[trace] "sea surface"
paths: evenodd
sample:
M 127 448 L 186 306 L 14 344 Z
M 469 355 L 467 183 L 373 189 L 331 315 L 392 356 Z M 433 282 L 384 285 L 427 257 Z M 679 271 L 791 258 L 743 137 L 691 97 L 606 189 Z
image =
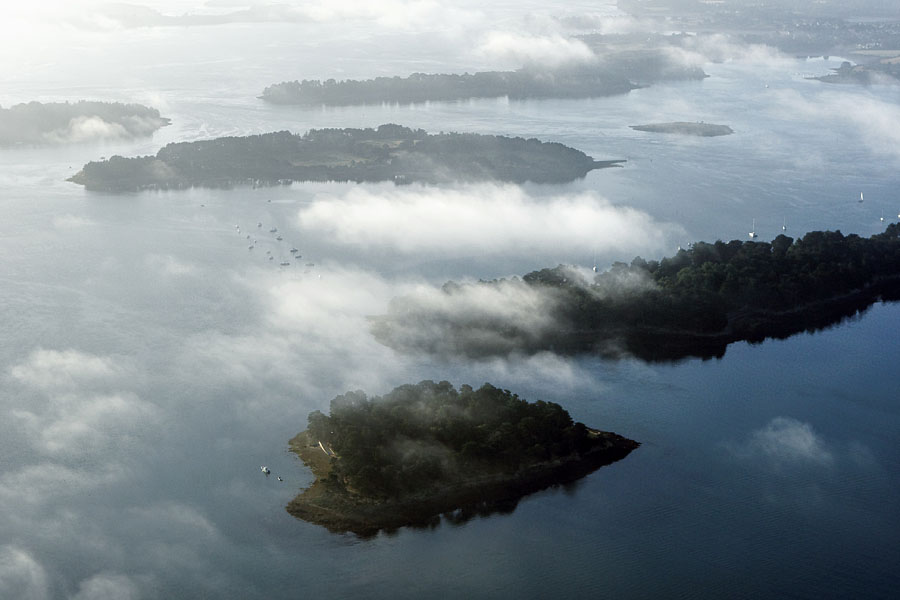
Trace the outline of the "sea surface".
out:
M 762 240 L 824 228 L 871 236 L 900 213 L 900 111 L 895 87 L 833 87 L 806 79 L 839 65 L 842 58 L 799 58 L 736 50 L 722 62 L 704 61 L 707 80 L 654 85 L 619 96 L 582 100 L 488 101 L 312 109 L 268 106 L 256 97 L 266 85 L 284 80 L 502 68 L 488 56 L 449 51 L 449 40 L 379 23 L 378 36 L 365 25 L 264 24 L 72 32 L 70 51 L 4 64 L 0 103 L 89 99 L 144 102 L 158 107 L 173 123 L 146 139 L 88 141 L 63 146 L 0 149 L 0 596 L 11 598 L 535 598 L 579 596 L 629 598 L 889 598 L 900 588 L 900 446 L 899 304 L 877 304 L 864 314 L 824 331 L 756 344 L 733 344 L 722 359 L 661 364 L 544 354 L 471 361 L 400 355 L 371 339 L 366 316 L 382 313 L 392 297 L 462 279 L 506 277 L 562 263 L 580 266 L 667 256 L 694 240 L 745 239 L 752 228 Z M 284 505 L 312 481 L 310 473 L 287 449 L 287 441 L 336 395 L 359 388 L 374 396 L 422 379 L 497 385 L 528 399 L 556 401 L 589 426 L 612 430 L 643 443 L 632 455 L 571 485 L 525 497 L 514 511 L 428 529 L 402 529 L 367 539 L 333 534 L 287 515 Z M 566 186 L 463 185 L 443 187 L 322 183 L 273 187 L 114 194 L 89 193 L 65 180 L 91 159 L 153 153 L 167 142 L 321 127 L 370 127 L 393 122 L 430 131 L 469 131 L 562 141 L 599 159 L 627 159 L 622 168 L 598 170 Z M 681 120 L 728 124 L 736 133 L 719 138 L 686 138 L 633 131 L 628 125 Z M 526 8 L 497 2 L 497 23 L 516 20 Z

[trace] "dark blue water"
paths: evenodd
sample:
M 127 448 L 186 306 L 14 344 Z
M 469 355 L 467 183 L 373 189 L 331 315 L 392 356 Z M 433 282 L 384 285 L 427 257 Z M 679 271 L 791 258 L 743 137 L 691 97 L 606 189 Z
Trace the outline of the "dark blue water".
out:
M 803 79 L 840 61 L 745 58 L 707 65 L 708 80 L 656 86 L 618 97 L 572 101 L 512 102 L 501 100 L 303 111 L 264 105 L 252 96 L 271 82 L 341 69 L 350 74 L 465 68 L 472 55 L 449 53 L 446 40 L 424 44 L 421 54 L 404 54 L 409 31 L 371 37 L 366 27 L 321 29 L 312 39 L 272 25 L 211 29 L 191 39 L 174 30 L 103 33 L 106 54 L 87 44 L 38 71 L 10 70 L 2 104 L 40 98 L 155 100 L 174 124 L 148 139 L 0 151 L 0 316 L 5 330 L 0 352 L 0 596 L 14 598 L 546 597 L 550 596 L 888 598 L 897 589 L 900 414 L 896 405 L 899 305 L 881 305 L 830 330 L 757 345 L 734 344 L 721 360 L 661 365 L 545 355 L 471 362 L 398 355 L 369 337 L 365 316 L 382 312 L 391 297 L 456 278 L 500 277 L 564 263 L 581 265 L 666 255 L 692 240 L 744 239 L 754 219 L 761 239 L 825 228 L 872 235 L 899 211 L 894 89 L 829 88 Z M 530 399 L 559 401 L 580 421 L 642 441 L 637 452 L 565 489 L 548 490 L 524 499 L 514 512 L 426 530 L 406 529 L 362 541 L 292 519 L 282 508 L 312 477 L 287 450 L 287 440 L 305 426 L 306 415 L 349 389 L 378 394 L 424 379 L 502 386 Z M 374 126 L 386 121 L 422 128 L 520 135 L 564 142 L 601 159 L 627 158 L 625 168 L 598 171 L 568 186 L 430 188 L 308 183 L 279 188 L 98 195 L 63 181 L 86 161 L 102 156 L 147 154 L 169 141 L 326 126 Z M 735 135 L 710 139 L 671 138 L 632 131 L 628 125 L 675 120 L 702 120 L 732 125 Z M 70 65 L 86 53 L 107 67 L 73 81 Z M 301 248 L 304 258 L 288 268 L 277 267 L 288 242 Z M 442 201 L 456 207 L 455 218 L 432 221 Z M 335 52 L 311 58 L 307 47 L 317 39 Z M 286 241 L 278 244 L 266 230 L 276 224 Z M 188 60 L 178 53 L 191 44 L 198 49 Z M 264 463 L 285 482 L 260 474 Z

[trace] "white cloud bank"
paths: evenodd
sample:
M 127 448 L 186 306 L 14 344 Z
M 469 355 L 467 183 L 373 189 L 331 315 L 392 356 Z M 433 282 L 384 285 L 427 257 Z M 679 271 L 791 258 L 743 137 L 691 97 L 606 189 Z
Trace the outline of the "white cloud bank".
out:
M 539 34 L 504 31 L 493 31 L 486 34 L 474 54 L 489 61 L 504 64 L 514 68 L 525 65 L 555 68 L 576 64 L 590 63 L 596 61 L 596 55 L 583 41 L 558 34 Z
M 427 253 L 445 256 L 466 256 L 474 250 L 483 254 L 520 253 L 524 251 L 559 251 L 564 253 L 595 252 L 653 253 L 672 245 L 671 239 L 683 234 L 678 226 L 654 221 L 648 214 L 629 207 L 615 205 L 605 198 L 590 192 L 546 198 L 532 197 L 517 186 L 480 185 L 455 189 L 415 187 L 375 192 L 360 188 L 351 189 L 341 196 L 320 196 L 298 214 L 301 228 L 317 230 L 344 244 L 362 248 L 387 249 L 409 254 Z

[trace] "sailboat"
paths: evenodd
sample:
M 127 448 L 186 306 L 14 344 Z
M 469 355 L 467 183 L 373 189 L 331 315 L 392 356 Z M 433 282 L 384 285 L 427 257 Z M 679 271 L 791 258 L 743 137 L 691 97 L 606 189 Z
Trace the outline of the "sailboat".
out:
M 786 231 L 786 217 L 783 221 L 782 231 Z
M 757 233 L 755 231 L 755 219 L 753 219 L 753 223 L 752 228 L 748 235 L 751 239 L 757 237 Z
M 864 202 L 864 199 L 863 192 L 860 192 L 860 197 L 858 202 L 860 203 Z

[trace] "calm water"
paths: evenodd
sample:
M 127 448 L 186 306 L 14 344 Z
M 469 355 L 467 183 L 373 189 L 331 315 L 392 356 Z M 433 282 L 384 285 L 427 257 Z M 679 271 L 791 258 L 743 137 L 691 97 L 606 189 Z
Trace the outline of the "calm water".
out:
M 133 58 L 157 49 L 156 61 L 135 59 L 130 68 L 86 46 L 36 72 L 7 71 L 1 102 L 88 98 L 154 102 L 174 121 L 152 139 L 0 151 L 0 311 L 5 333 L 0 349 L 0 596 L 29 598 L 541 597 L 582 594 L 628 597 L 890 597 L 897 588 L 900 413 L 897 405 L 900 305 L 883 305 L 828 331 L 755 345 L 736 344 L 718 361 L 657 365 L 544 355 L 469 363 L 400 356 L 368 337 L 365 316 L 382 312 L 391 296 L 455 277 L 499 277 L 547 266 L 665 256 L 690 240 L 744 239 L 754 218 L 762 239 L 820 228 L 874 234 L 899 211 L 896 89 L 829 88 L 805 79 L 841 61 L 743 58 L 705 66 L 709 80 L 652 87 L 609 99 L 512 103 L 498 100 L 304 111 L 266 106 L 253 98 L 265 85 L 282 79 L 327 76 L 330 68 L 352 76 L 473 68 L 437 41 L 410 57 L 407 32 L 370 39 L 364 27 L 318 30 L 318 41 L 336 52 L 310 55 L 314 42 L 276 25 L 212 28 L 188 37 L 170 29 L 107 34 L 104 46 Z M 528 398 L 560 401 L 577 419 L 642 441 L 634 454 L 567 489 L 549 490 L 523 500 L 514 512 L 428 530 L 405 529 L 367 541 L 333 534 L 291 518 L 282 508 L 312 478 L 287 449 L 287 439 L 304 427 L 307 414 L 350 388 L 377 394 L 419 379 L 499 385 Z M 625 168 L 599 171 L 566 187 L 479 186 L 447 189 L 311 184 L 277 188 L 112 195 L 90 194 L 63 180 L 89 159 L 149 153 L 168 141 L 325 126 L 374 126 L 388 121 L 421 128 L 513 134 L 565 142 L 599 158 L 628 158 Z M 732 125 L 733 136 L 697 140 L 636 133 L 627 125 L 670 120 L 701 120 Z M 87 54 L 109 70 L 90 69 L 73 84 L 70 67 Z M 448 203 L 459 208 L 458 219 L 433 219 L 427 212 Z M 280 269 L 288 243 L 299 247 L 304 259 Z M 285 480 L 262 477 L 262 463 Z M 286 237 L 280 244 L 267 231 L 273 225 Z M 589 218 L 565 221 L 576 209 Z

